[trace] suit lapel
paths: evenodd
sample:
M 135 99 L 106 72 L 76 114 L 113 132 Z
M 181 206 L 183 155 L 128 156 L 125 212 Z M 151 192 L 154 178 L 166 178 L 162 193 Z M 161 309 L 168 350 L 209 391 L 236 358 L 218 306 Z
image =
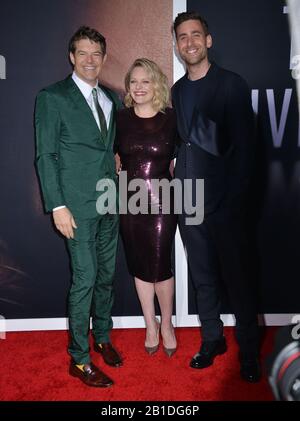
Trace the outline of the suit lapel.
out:
M 112 103 L 112 107 L 109 124 L 108 129 L 108 133 L 109 133 L 112 127 L 113 121 L 113 116 L 114 116 L 116 111 L 116 107 L 115 102 L 112 96 L 108 90 L 103 86 L 99 84 L 100 89 L 101 89 Z
M 189 131 L 187 124 L 187 122 L 185 116 L 183 103 L 182 96 L 182 84 L 179 80 L 178 86 L 179 87 L 172 92 L 174 92 L 174 96 L 173 101 L 175 106 L 177 117 L 177 123 L 179 132 L 182 139 L 186 142 L 187 142 Z
M 111 132 L 114 126 L 114 117 L 116 114 L 116 106 L 115 101 L 111 94 L 110 95 L 110 91 L 103 86 L 99 84 L 100 89 L 101 89 L 112 103 L 112 107 L 110 117 L 107 134 L 107 138 L 104 140 L 106 144 L 108 143 L 111 136 Z
M 100 139 L 104 142 L 102 136 L 91 109 L 88 104 L 86 100 L 79 89 L 76 84 L 73 80 L 71 76 L 69 76 L 66 80 L 66 85 L 68 93 L 68 95 L 72 100 L 77 108 L 81 111 L 80 112 L 85 114 L 85 115 L 88 119 L 90 123 L 91 127 L 94 127 L 98 134 Z
M 187 122 L 184 110 L 182 88 L 183 90 L 183 84 L 179 82 L 178 97 L 177 103 L 179 104 L 179 114 L 180 128 L 183 133 L 184 137 L 182 138 L 190 138 L 191 133 L 194 128 L 197 127 L 198 116 L 202 113 L 197 104 L 195 104 L 190 124 L 188 127 Z M 213 102 L 217 86 L 218 86 L 217 80 L 218 72 L 218 68 L 213 61 L 207 73 L 206 78 L 212 82 L 207 84 L 201 88 L 201 92 L 199 92 L 199 96 L 210 98 L 209 103 L 206 109 L 209 109 L 209 105 Z

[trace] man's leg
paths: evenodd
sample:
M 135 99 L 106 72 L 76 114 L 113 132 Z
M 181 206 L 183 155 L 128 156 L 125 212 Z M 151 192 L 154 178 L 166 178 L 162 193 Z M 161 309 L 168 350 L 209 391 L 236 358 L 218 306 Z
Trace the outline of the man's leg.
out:
M 72 272 L 72 282 L 69 294 L 69 302 L 68 306 L 69 316 L 69 328 L 71 340 L 69 347 L 69 352 L 76 364 L 86 364 L 90 363 L 88 335 L 91 305 L 97 270 L 95 240 L 95 233 L 98 218 L 83 220 L 76 219 L 77 227 L 74 231 L 75 237 L 67 242 L 71 260 Z
M 195 354 L 190 363 L 191 368 L 201 369 L 205 368 L 213 364 L 214 358 L 218 355 L 223 354 L 227 350 L 225 338 L 223 336 L 223 324 L 220 318 L 220 301 L 218 280 L 218 261 L 213 242 L 210 236 L 205 222 L 197 226 L 184 226 L 183 233 L 188 256 L 189 275 L 196 291 L 197 305 L 202 328 L 202 343 L 199 352 Z
M 236 218 L 233 220 L 229 220 L 213 231 L 219 253 L 223 278 L 226 285 L 232 308 L 236 318 L 236 335 L 240 350 L 241 375 L 244 380 L 251 382 L 255 382 L 259 380 L 261 376 L 261 372 L 259 360 L 259 334 L 257 312 L 257 300 L 255 295 L 256 283 L 248 244 L 245 227 Z
M 110 341 L 110 332 L 113 325 L 111 313 L 114 293 L 113 288 L 113 283 L 115 275 L 115 268 L 118 239 L 118 215 L 113 215 L 107 214 L 101 216 L 97 229 L 96 242 L 97 268 L 97 273 L 93 296 L 92 308 L 93 326 L 93 333 L 95 341 L 94 349 L 101 354 L 106 364 L 114 367 L 118 367 L 122 366 L 122 358 L 112 345 Z
M 212 234 L 214 238 L 220 260 L 221 273 L 227 289 L 231 305 L 236 318 L 236 329 L 237 339 L 242 353 L 249 353 L 258 354 L 259 341 L 257 313 L 257 300 L 255 296 L 256 281 L 253 275 L 253 261 L 252 263 L 245 227 L 236 217 L 235 219 L 228 220 L 221 225 L 212 228 Z
M 188 226 L 184 225 L 184 216 L 180 216 L 179 221 L 179 226 L 181 235 L 188 254 L 188 265 L 189 275 L 196 292 L 197 307 L 202 327 L 202 341 L 212 341 L 221 339 L 223 335 L 223 324 L 220 318 L 220 307 L 219 284 L 218 261 L 213 243 L 208 232 L 205 222 L 200 225 Z
M 92 306 L 93 326 L 93 333 L 97 344 L 110 342 L 110 332 L 113 326 L 111 313 L 113 302 L 113 285 L 115 274 L 115 268 L 119 228 L 118 215 L 113 215 L 107 214 L 101 216 L 98 224 L 96 238 L 97 275 L 94 289 Z

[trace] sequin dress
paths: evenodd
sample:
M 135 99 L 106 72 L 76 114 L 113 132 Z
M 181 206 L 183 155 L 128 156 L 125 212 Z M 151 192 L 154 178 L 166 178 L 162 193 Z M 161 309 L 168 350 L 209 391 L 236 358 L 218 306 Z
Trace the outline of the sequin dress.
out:
M 162 205 L 162 197 L 153 187 L 151 180 L 172 179 L 169 169 L 170 163 L 174 156 L 177 136 L 175 114 L 173 110 L 169 108 L 164 113 L 160 112 L 153 117 L 147 118 L 138 117 L 132 108 L 120 110 L 117 115 L 117 131 L 115 151 L 119 153 L 122 165 L 122 171 L 127 171 L 127 185 L 134 179 L 143 179 L 146 187 L 149 203 L 148 214 L 130 214 L 120 214 L 120 220 L 121 234 L 123 241 L 129 270 L 132 275 L 144 281 L 155 282 L 166 280 L 172 276 L 171 263 L 171 252 L 176 229 L 177 217 L 174 213 L 173 189 L 171 187 L 170 204 L 170 212 L 166 215 Z M 137 191 L 127 192 L 127 205 L 132 197 Z M 155 207 L 157 214 L 150 213 Z M 150 204 L 152 199 L 152 209 Z

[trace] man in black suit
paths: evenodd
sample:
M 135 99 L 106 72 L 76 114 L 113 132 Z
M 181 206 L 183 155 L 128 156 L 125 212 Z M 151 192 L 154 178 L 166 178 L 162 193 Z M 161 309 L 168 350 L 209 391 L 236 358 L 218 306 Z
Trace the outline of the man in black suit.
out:
M 261 374 L 259 360 L 259 344 L 256 302 L 248 248 L 248 241 L 244 224 L 247 192 L 252 169 L 254 146 L 254 125 L 250 94 L 247 84 L 239 75 L 223 69 L 208 60 L 208 49 L 213 45 L 206 21 L 196 12 L 185 12 L 178 15 L 174 23 L 177 51 L 186 65 L 187 73 L 175 83 L 172 90 L 173 104 L 176 110 L 179 133 L 183 141 L 179 149 L 175 171 L 176 178 L 182 179 L 204 179 L 204 222 L 200 225 L 188 225 L 184 214 L 179 217 L 179 224 L 182 238 L 187 250 L 189 273 L 196 291 L 197 305 L 202 328 L 202 344 L 200 350 L 192 359 L 190 364 L 191 368 L 204 368 L 210 366 L 216 356 L 226 352 L 226 343 L 223 333 L 223 324 L 220 317 L 219 273 L 225 284 L 236 319 L 236 335 L 240 349 L 241 377 L 247 381 L 254 382 L 259 381 Z

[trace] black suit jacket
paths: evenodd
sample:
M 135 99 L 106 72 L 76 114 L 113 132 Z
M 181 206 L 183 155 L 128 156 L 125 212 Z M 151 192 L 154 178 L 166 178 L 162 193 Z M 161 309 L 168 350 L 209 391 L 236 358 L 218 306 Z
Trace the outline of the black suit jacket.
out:
M 175 177 L 182 179 L 204 178 L 205 218 L 219 211 L 235 213 L 241 210 L 249 184 L 253 166 L 254 138 L 254 123 L 250 92 L 246 83 L 239 75 L 221 68 L 213 62 L 197 95 L 199 99 L 195 105 L 190 126 L 187 125 L 182 101 L 186 75 L 174 84 L 172 91 L 173 105 L 176 111 L 178 129 L 182 142 L 178 152 L 175 171 Z

